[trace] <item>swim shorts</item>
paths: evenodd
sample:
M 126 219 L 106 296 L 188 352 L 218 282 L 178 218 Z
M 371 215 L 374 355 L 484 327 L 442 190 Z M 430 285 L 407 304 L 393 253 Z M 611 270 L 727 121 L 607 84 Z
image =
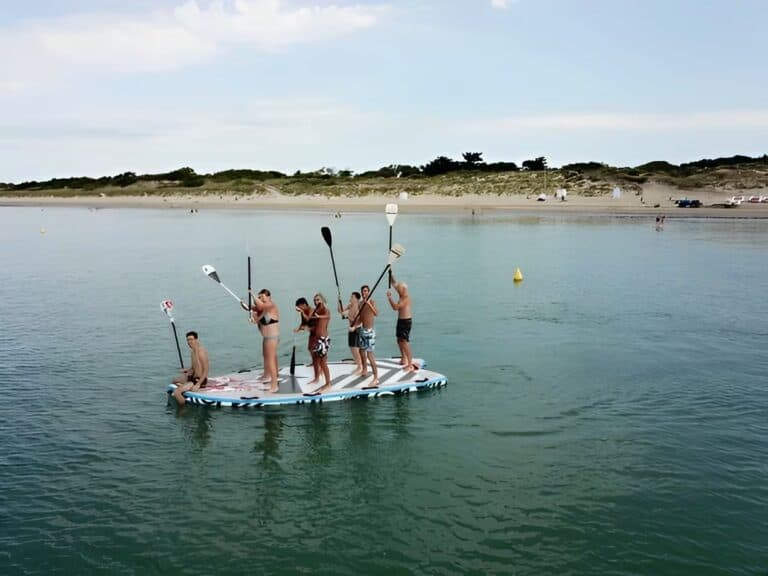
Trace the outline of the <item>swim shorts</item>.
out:
M 359 347 L 361 351 L 369 351 L 373 352 L 375 348 L 375 329 L 367 329 L 362 327 L 358 329 L 359 342 Z
M 406 319 L 398 319 L 396 326 L 396 336 L 397 340 L 402 341 L 408 342 L 412 325 L 412 318 Z
M 348 332 L 348 346 L 351 348 L 359 348 L 359 337 L 358 330 L 353 330 Z
M 323 336 L 325 337 L 319 337 L 316 342 L 312 351 L 317 356 L 322 358 L 326 356 L 328 352 L 330 347 L 331 341 L 330 337 Z

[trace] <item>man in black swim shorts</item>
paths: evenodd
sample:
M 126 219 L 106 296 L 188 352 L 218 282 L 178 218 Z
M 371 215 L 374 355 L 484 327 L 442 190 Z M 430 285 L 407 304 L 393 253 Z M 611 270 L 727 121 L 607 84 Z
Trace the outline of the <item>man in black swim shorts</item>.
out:
M 410 334 L 412 326 L 412 301 L 409 293 L 407 284 L 403 282 L 398 282 L 392 277 L 392 286 L 398 294 L 398 302 L 394 301 L 390 290 L 387 291 L 387 298 L 392 309 L 398 311 L 398 319 L 396 327 L 396 338 L 401 354 L 401 364 L 404 370 L 408 372 L 418 370 L 420 367 L 414 364 L 410 344 Z

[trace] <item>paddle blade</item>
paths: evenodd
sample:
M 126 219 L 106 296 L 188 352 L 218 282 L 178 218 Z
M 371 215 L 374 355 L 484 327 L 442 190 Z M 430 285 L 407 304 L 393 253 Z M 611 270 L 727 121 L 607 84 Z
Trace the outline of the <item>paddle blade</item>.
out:
M 330 247 L 332 246 L 332 237 L 331 232 L 329 227 L 322 227 L 321 230 L 322 235 L 327 245 Z
M 390 226 L 393 226 L 398 213 L 398 205 L 394 203 L 386 204 L 385 211 L 386 217 L 388 222 Z
M 405 248 L 400 244 L 395 243 L 391 248 L 389 254 L 387 263 L 391 266 L 394 262 L 405 254 Z
M 292 353 L 290 363 L 290 375 L 294 375 L 295 373 L 296 359 L 296 348 L 294 344 L 292 351 Z
M 166 299 L 161 302 L 161 308 L 164 313 L 170 318 L 172 318 L 173 303 L 170 299 Z
M 202 268 L 203 272 L 218 283 L 222 283 L 214 267 L 210 265 L 203 265 Z

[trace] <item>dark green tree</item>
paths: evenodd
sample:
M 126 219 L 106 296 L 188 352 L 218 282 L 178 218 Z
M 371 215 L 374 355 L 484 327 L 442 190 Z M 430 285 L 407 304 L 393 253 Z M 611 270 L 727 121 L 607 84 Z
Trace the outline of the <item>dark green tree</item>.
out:
M 527 170 L 534 171 L 543 171 L 547 169 L 547 163 L 546 158 L 542 156 L 543 157 L 538 157 L 532 160 L 527 160 L 522 163 L 522 167 Z
M 459 163 L 445 156 L 440 156 L 420 168 L 426 176 L 433 176 L 448 173 L 457 170 L 459 167 Z

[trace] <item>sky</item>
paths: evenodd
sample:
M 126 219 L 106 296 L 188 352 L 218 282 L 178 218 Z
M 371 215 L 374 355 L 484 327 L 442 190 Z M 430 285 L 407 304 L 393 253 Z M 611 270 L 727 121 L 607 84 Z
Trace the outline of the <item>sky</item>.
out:
M 463 152 L 482 152 L 484 161 L 522 161 L 544 155 L 551 166 L 590 161 L 633 167 L 656 159 L 677 163 L 738 154 L 758 156 L 768 153 L 768 76 L 766 72 L 768 1 L 755 0 L 133 0 L 0 0 L 0 183 L 74 176 L 108 176 L 130 171 L 141 174 L 165 172 L 188 165 L 203 174 L 237 167 L 291 173 L 329 168 L 359 172 L 393 164 L 423 165 L 441 154 L 459 160 Z

